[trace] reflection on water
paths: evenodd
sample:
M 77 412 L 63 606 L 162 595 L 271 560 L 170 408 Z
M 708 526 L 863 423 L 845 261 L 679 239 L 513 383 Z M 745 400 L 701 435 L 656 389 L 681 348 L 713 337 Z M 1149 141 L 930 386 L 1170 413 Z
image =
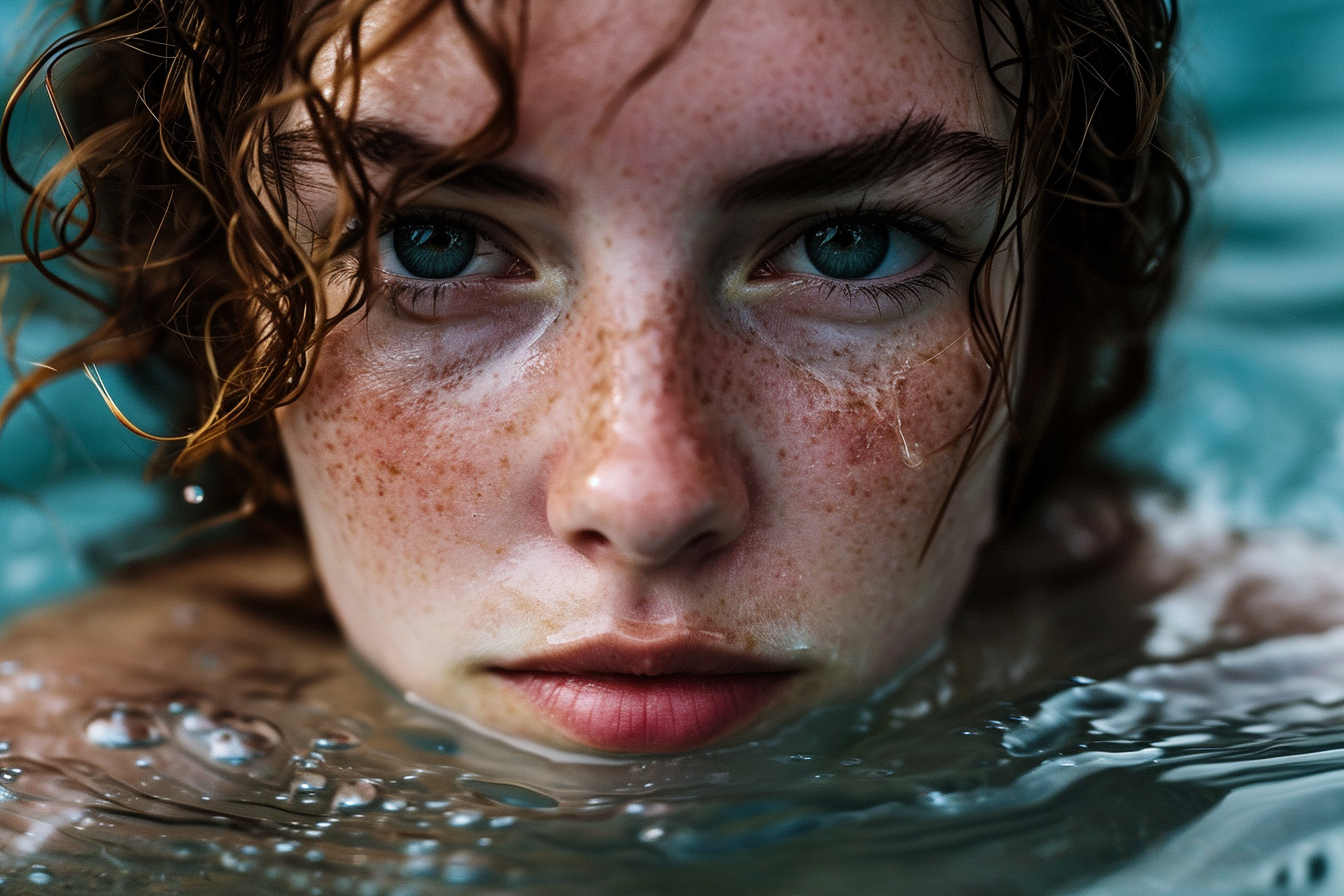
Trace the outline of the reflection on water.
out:
M 1272 557 L 1301 569 L 1303 555 L 1286 540 L 1262 550 L 1242 545 L 1230 561 L 1180 577 L 1128 631 L 1097 604 L 1031 601 L 1014 614 L 993 598 L 971 608 L 938 651 L 882 699 L 823 709 L 772 740 L 692 755 L 619 760 L 524 752 L 403 700 L 354 663 L 289 662 L 247 642 L 230 643 L 209 611 L 180 611 L 174 641 L 93 683 L 84 665 L 65 673 L 28 660 L 0 662 L 0 833 L 4 892 L 398 894 L 478 893 L 747 894 L 753 893 L 1072 894 L 1344 894 L 1344 626 L 1180 653 L 1171 633 L 1192 630 L 1203 608 L 1217 610 Z M 1041 646 L 1058 653 L 1086 629 L 1090 652 L 1023 672 Z M 1187 553 L 1201 550 L 1170 521 L 1163 531 Z M 64 708 L 35 720 L 24 709 L 45 701 Z M 83 697 L 71 700 L 68 676 L 83 677 Z

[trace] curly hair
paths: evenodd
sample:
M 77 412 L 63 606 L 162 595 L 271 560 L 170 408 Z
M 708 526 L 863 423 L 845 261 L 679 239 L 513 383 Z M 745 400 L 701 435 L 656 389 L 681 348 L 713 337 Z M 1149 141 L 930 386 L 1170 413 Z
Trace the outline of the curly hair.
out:
M 398 191 L 448 179 L 509 147 L 518 125 L 517 75 L 527 35 L 528 3 L 415 0 L 399 24 L 366 47 L 365 15 L 377 0 L 229 0 L 106 0 L 99 19 L 53 44 L 29 69 L 0 119 L 0 164 L 28 196 L 23 215 L 23 257 L 62 288 L 105 314 L 103 325 L 19 379 L 0 407 L 0 423 L 46 382 L 92 363 L 167 356 L 196 388 L 195 423 L 185 435 L 166 440 L 161 460 L 182 472 L 215 455 L 221 457 L 242 513 L 289 500 L 272 412 L 300 395 L 326 333 L 365 306 L 376 259 L 377 228 L 339 222 L 378 222 Z M 1140 398 L 1147 386 L 1155 328 L 1173 298 L 1190 197 L 1167 114 L 1175 0 L 971 0 L 983 55 L 996 88 L 1014 111 L 998 217 L 966 297 L 975 338 L 992 371 L 961 462 L 963 471 L 988 433 L 994 409 L 1006 403 L 1014 435 L 1002 490 L 1005 513 L 1027 505 L 1059 475 L 1093 456 L 1101 430 Z M 396 172 L 394 184 L 374 186 L 362 161 L 361 134 L 350 113 L 362 70 L 437 7 L 450 10 L 498 93 L 493 114 L 473 135 L 449 151 L 412 159 Z M 44 82 L 70 153 L 34 184 L 15 169 L 12 145 L 17 98 Z M 302 223 L 287 182 L 313 162 L 334 173 L 341 207 L 328 227 Z M 608 113 L 659 71 L 690 37 L 710 0 L 693 0 L 679 33 L 628 82 Z M 986 296 L 990 259 L 1006 247 L 1022 259 L 1005 316 L 992 313 Z M 340 308 L 325 308 L 324 272 L 342 253 L 354 258 L 353 289 Z M 107 297 L 89 293 L 52 264 L 72 259 L 109 282 Z M 286 138 L 280 119 L 297 107 L 310 119 L 312 137 L 301 144 Z M 344 48 L 321 78 L 336 89 L 319 89 L 314 74 L 321 52 L 335 43 Z M 57 190 L 74 175 L 80 189 L 67 200 Z

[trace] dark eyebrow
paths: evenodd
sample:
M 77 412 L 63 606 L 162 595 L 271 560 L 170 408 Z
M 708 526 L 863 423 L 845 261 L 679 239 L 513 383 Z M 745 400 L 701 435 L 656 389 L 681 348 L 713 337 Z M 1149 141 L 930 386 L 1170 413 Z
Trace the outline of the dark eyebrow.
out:
M 923 171 L 947 169 L 951 179 L 939 184 L 939 189 L 983 195 L 997 194 L 1003 182 L 1007 149 L 1002 142 L 974 131 L 950 131 L 939 118 L 905 119 L 895 128 L 817 152 L 775 163 L 751 173 L 722 191 L 719 204 L 726 208 L 861 191 L 879 183 L 890 183 Z
M 365 164 L 394 172 L 415 170 L 417 182 L 430 184 L 445 180 L 454 189 L 491 196 L 520 199 L 550 205 L 559 204 L 558 192 L 546 182 L 507 164 L 489 160 L 475 162 L 463 167 L 464 160 L 453 157 L 450 148 L 435 144 L 388 123 L 376 119 L 358 121 L 352 124 L 348 132 L 354 152 Z M 311 128 L 301 128 L 278 134 L 277 141 L 283 158 L 290 163 L 320 163 L 325 161 L 319 137 Z

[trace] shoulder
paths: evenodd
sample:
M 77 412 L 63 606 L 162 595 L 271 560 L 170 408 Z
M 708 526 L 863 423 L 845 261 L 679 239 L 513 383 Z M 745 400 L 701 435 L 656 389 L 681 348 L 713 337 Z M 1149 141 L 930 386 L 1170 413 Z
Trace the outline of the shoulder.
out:
M 1344 547 L 1296 529 L 1238 531 L 1229 527 L 1218 513 L 1147 496 L 1135 500 L 1135 512 L 1145 529 L 1145 550 L 1139 560 L 1165 585 L 1143 604 L 1154 626 L 1144 645 L 1147 655 L 1159 659 L 1245 646 L 1275 638 L 1324 633 L 1344 624 Z
M 212 694 L 241 688 L 282 691 L 297 681 L 310 680 L 346 663 L 339 632 L 318 599 L 312 571 L 301 552 L 287 548 L 235 545 L 163 560 L 125 572 L 94 592 L 25 615 L 9 623 L 0 639 L 0 716 L 13 749 L 25 737 L 70 730 L 82 717 L 117 704 L 162 702 L 176 693 Z
M 1295 530 L 1246 532 L 1233 529 L 1221 515 L 1158 492 L 1128 493 L 1118 489 L 1075 487 L 1058 495 L 988 547 L 977 580 L 952 636 L 973 654 L 992 653 L 994 660 L 983 664 L 1010 680 L 1028 681 L 1084 675 L 1099 678 L 1144 662 L 1187 660 L 1290 636 L 1322 634 L 1344 625 L 1344 547 Z
M 229 799 L 243 806 L 287 792 L 293 758 L 326 726 L 354 725 L 374 699 L 320 602 L 311 570 L 301 552 L 271 547 L 233 545 L 198 554 L 169 558 L 124 573 L 93 593 L 22 617 L 11 624 L 0 640 L 0 857 L 40 855 L 53 861 L 128 841 L 143 844 L 163 835 L 153 823 L 212 818 Z

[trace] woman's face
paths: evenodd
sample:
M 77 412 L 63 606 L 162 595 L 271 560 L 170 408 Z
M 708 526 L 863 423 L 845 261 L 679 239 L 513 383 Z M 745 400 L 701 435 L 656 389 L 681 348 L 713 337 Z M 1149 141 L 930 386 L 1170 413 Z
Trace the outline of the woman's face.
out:
M 489 164 L 454 182 L 408 197 L 380 239 L 382 276 L 365 316 L 347 321 L 324 343 L 309 387 L 279 422 L 322 581 L 354 647 L 397 686 L 494 730 L 553 746 L 616 752 L 675 752 L 766 731 L 818 704 L 872 690 L 929 646 L 955 605 L 992 524 L 1002 426 L 973 457 L 926 547 L 961 462 L 990 369 L 971 339 L 966 293 L 996 208 L 1006 125 L 963 3 L 910 0 L 717 0 L 665 67 L 616 106 L 611 105 L 638 71 L 674 40 L 690 5 L 562 0 L 534 4 L 521 80 L 518 138 Z M 363 75 L 358 110 L 369 165 L 391 166 L 412 147 L 449 147 L 478 130 L 497 97 L 450 14 L 438 13 Z M 397 3 L 376 5 L 370 28 L 396 22 Z

